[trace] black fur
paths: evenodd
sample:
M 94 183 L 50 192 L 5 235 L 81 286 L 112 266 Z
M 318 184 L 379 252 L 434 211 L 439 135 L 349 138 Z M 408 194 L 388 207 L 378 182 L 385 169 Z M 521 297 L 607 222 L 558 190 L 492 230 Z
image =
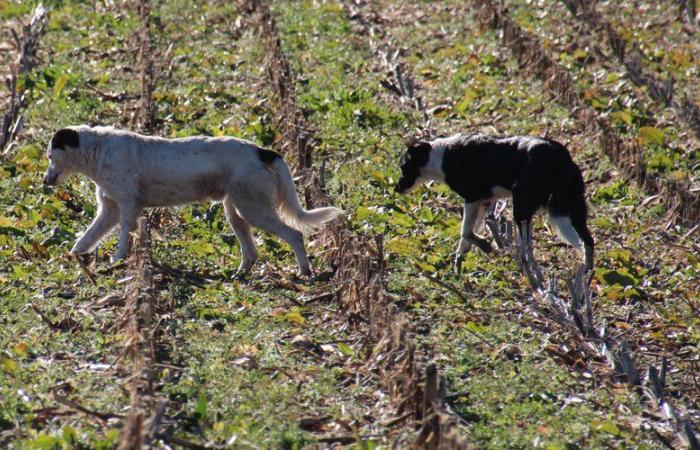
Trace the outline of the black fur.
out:
M 420 175 L 420 169 L 428 163 L 431 147 L 429 143 L 425 142 L 418 142 L 408 147 L 407 151 L 402 158 L 400 162 L 400 166 L 402 174 L 395 188 L 397 192 L 403 192 L 412 186 Z
M 584 245 L 585 264 L 588 269 L 593 269 L 594 241 L 586 225 L 587 211 L 585 200 L 585 184 L 580 170 L 564 146 L 554 140 L 525 137 L 500 138 L 486 135 L 466 135 L 411 145 L 401 159 L 401 176 L 396 187 L 397 192 L 403 193 L 423 182 L 430 180 L 443 181 L 465 200 L 461 237 L 455 260 L 455 270 L 458 271 L 463 253 L 475 245 L 485 252 L 490 252 L 490 243 L 473 233 L 489 202 L 510 192 L 512 196 L 514 219 L 529 252 L 530 247 L 531 219 L 540 208 L 547 207 L 555 225 L 568 243 L 574 243 L 577 239 L 571 234 L 572 228 Z M 566 225 L 562 218 L 568 218 L 572 227 Z
M 57 149 L 64 149 L 67 147 L 79 148 L 79 134 L 74 130 L 65 128 L 56 132 L 53 137 L 51 141 L 51 147 Z
M 282 157 L 280 154 L 274 151 L 260 148 L 258 148 L 258 155 L 261 161 L 265 164 L 269 166 L 271 164 L 277 159 Z
M 553 140 L 544 139 L 530 146 L 527 138 L 503 139 L 491 136 L 476 135 L 460 138 L 446 148 L 442 165 L 447 185 L 468 202 L 491 199 L 492 189 L 497 186 L 510 190 L 513 196 L 514 218 L 517 225 L 530 220 L 539 208 L 546 206 L 553 216 L 569 216 L 573 227 L 586 245 L 593 247 L 593 239 L 586 225 L 587 212 L 584 194 L 585 186 L 580 169 L 573 161 L 567 149 L 561 144 Z

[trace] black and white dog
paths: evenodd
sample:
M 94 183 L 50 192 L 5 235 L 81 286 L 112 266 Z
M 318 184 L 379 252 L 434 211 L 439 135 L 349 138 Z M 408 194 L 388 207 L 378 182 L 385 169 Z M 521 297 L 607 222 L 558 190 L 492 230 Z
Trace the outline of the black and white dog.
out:
M 401 159 L 400 166 L 402 174 L 396 186 L 396 192 L 405 193 L 428 181 L 444 182 L 465 200 L 461 236 L 455 256 L 455 271 L 459 271 L 463 255 L 471 249 L 472 243 L 488 254 L 492 246 L 485 240 L 474 233 L 482 223 L 485 206 L 492 200 L 513 196 L 513 214 L 524 248 L 531 249 L 531 220 L 536 211 L 545 205 L 548 209 L 550 222 L 561 239 L 575 247 L 584 246 L 584 259 L 587 269 L 593 268 L 594 241 L 586 225 L 587 211 L 584 194 L 585 185 L 580 169 L 573 161 L 567 149 L 561 144 L 553 140 L 521 136 L 505 138 L 475 134 L 449 137 L 410 145 Z

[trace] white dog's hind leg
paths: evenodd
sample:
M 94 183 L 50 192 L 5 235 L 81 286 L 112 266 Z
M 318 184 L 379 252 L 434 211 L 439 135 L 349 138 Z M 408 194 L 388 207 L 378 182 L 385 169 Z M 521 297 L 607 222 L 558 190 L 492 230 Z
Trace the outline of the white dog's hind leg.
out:
M 246 221 L 251 225 L 278 236 L 289 244 L 294 252 L 299 268 L 300 275 L 311 275 L 310 264 L 304 244 L 303 233 L 283 223 L 271 201 L 265 198 L 251 199 L 239 199 L 237 203 L 238 210 Z
M 244 274 L 249 272 L 256 260 L 258 255 L 253 237 L 251 233 L 250 225 L 239 215 L 231 198 L 228 195 L 223 202 L 225 214 L 239 242 L 241 248 L 242 258 L 241 262 L 237 270 L 237 274 Z
M 129 250 L 130 240 L 130 234 L 135 228 L 138 217 L 141 213 L 141 209 L 134 204 L 120 204 L 120 227 L 121 227 L 117 252 L 111 259 L 112 264 L 120 260 L 126 259 Z
M 80 239 L 75 244 L 69 253 L 77 255 L 83 254 L 92 251 L 97 244 L 108 232 L 114 228 L 119 220 L 120 214 L 120 209 L 117 203 L 110 199 L 102 196 L 98 189 L 97 196 L 98 206 L 98 213 L 88 229 L 84 233 Z
M 278 217 L 278 222 L 269 226 L 261 227 L 267 231 L 275 234 L 287 242 L 291 247 L 295 254 L 296 260 L 299 267 L 299 271 L 300 275 L 311 275 L 311 269 L 309 259 L 305 249 L 303 233 L 286 225 Z

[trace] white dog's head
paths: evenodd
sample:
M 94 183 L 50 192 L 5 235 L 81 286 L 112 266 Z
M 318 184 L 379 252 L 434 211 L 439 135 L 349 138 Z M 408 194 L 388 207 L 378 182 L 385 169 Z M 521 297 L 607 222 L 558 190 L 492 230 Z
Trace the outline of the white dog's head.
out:
M 80 144 L 80 139 L 79 134 L 76 130 L 69 128 L 63 128 L 55 133 L 51 140 L 47 150 L 49 165 L 46 173 L 43 179 L 43 184 L 54 186 L 60 184 L 75 172 L 73 163 L 77 156 L 75 152 L 79 150 Z

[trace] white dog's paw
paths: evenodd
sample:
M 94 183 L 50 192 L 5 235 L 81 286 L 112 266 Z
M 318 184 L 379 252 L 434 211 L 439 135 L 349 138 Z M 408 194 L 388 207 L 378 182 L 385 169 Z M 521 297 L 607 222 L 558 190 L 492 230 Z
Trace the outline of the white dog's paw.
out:
M 76 242 L 69 252 L 71 255 L 76 256 L 86 253 L 86 250 L 81 247 L 78 242 L 77 244 Z
M 252 261 L 242 261 L 236 271 L 235 276 L 237 278 L 242 278 L 248 275 L 250 272 L 253 266 L 254 262 L 254 260 Z
M 246 279 L 246 278 L 250 272 L 250 270 L 241 270 L 240 268 L 238 269 L 237 269 L 233 277 L 234 279 L 238 280 L 242 280 Z

